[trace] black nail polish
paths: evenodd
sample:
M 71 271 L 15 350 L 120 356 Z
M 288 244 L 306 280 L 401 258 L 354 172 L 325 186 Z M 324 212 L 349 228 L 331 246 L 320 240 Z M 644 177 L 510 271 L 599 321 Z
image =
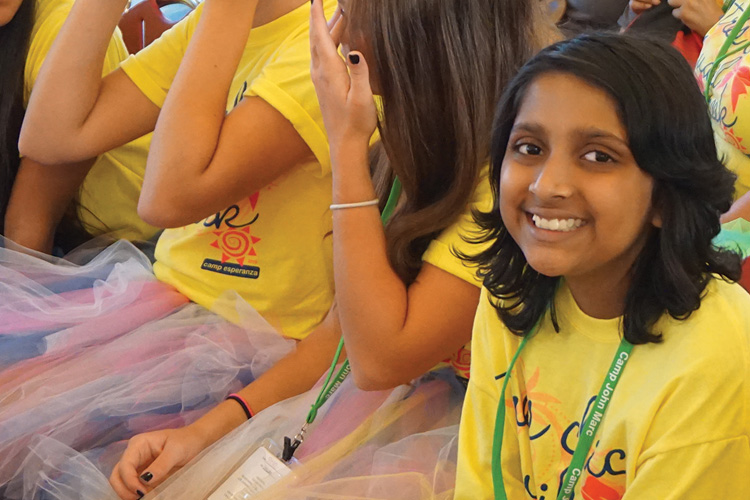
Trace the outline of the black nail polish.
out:
M 138 490 L 136 490 L 136 494 L 139 495 L 139 499 L 144 497 L 145 495 L 142 491 Z
M 140 479 L 147 483 L 148 482 L 153 478 L 153 477 L 152 473 L 148 472 L 144 472 L 140 477 Z
M 355 64 L 359 64 L 360 60 L 360 56 L 357 54 L 351 54 L 350 52 L 349 56 L 348 56 L 351 63 L 357 65 Z

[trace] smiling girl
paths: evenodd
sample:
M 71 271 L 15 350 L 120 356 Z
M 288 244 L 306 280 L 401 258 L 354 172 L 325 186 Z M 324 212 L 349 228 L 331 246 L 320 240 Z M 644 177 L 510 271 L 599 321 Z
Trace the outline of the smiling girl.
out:
M 737 284 L 740 256 L 711 246 L 720 228 L 719 217 L 731 204 L 734 177 L 716 158 L 709 119 L 689 68 L 676 52 L 661 44 L 613 35 L 592 35 L 551 46 L 528 63 L 511 84 L 497 110 L 492 149 L 493 211 L 478 216 L 490 247 L 478 256 L 485 283 L 474 327 L 471 376 L 461 424 L 456 498 L 616 499 L 735 498 L 748 488 L 750 420 L 750 298 Z

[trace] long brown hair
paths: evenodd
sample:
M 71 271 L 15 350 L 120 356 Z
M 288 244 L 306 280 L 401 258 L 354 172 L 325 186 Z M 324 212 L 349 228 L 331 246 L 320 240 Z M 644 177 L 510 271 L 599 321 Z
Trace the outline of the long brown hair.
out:
M 524 0 L 354 0 L 349 10 L 351 35 L 369 45 L 373 60 L 368 62 L 378 74 L 382 101 L 381 142 L 374 150 L 371 158 L 377 192 L 384 203 L 395 175 L 401 180 L 405 199 L 386 226 L 387 250 L 391 264 L 405 283 L 412 283 L 422 266 L 421 258 L 430 241 L 465 211 L 478 180 L 479 171 L 488 159 L 493 110 L 506 84 L 529 57 L 540 48 L 538 24 L 540 2 Z
M 5 25 L 0 27 L 0 234 L 4 234 L 4 220 L 12 186 L 18 170 L 20 161 L 17 145 L 24 113 L 23 100 L 24 68 L 34 22 L 34 0 L 23 0 L 13 18 Z

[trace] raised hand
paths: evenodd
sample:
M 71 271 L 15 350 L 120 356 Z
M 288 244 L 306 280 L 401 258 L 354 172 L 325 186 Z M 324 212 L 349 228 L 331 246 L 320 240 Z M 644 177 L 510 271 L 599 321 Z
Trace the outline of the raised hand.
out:
M 377 114 L 369 79 L 369 71 L 367 63 L 360 52 L 354 51 L 347 54 L 346 62 L 342 59 L 338 51 L 338 46 L 345 29 L 346 21 L 339 8 L 330 21 L 326 22 L 322 1 L 312 2 L 311 10 L 310 43 L 312 61 L 311 66 L 311 74 L 315 87 L 332 151 L 351 141 L 367 145 L 377 125 Z
M 721 8 L 715 0 L 668 0 L 669 5 L 673 7 L 673 16 L 680 20 L 687 26 L 699 35 L 704 36 L 719 20 L 722 16 L 723 12 Z

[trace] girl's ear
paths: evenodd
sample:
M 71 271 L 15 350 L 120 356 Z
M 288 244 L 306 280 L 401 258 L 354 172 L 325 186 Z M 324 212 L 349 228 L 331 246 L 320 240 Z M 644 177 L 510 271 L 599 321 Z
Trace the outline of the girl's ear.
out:
M 662 224 L 663 224 L 662 220 L 661 211 L 659 207 L 654 207 L 652 213 L 651 223 L 654 227 L 658 228 L 662 228 Z
M 663 225 L 662 210 L 663 203 L 662 202 L 661 190 L 657 188 L 653 190 L 652 196 L 651 217 L 651 224 L 656 228 L 662 228 Z

